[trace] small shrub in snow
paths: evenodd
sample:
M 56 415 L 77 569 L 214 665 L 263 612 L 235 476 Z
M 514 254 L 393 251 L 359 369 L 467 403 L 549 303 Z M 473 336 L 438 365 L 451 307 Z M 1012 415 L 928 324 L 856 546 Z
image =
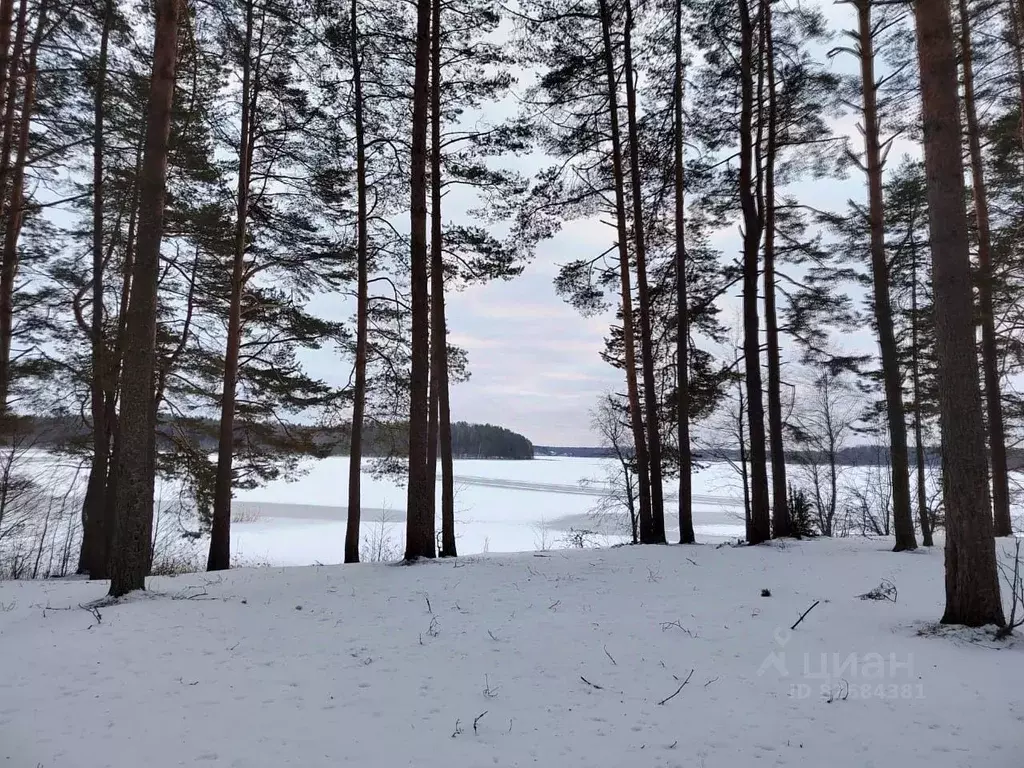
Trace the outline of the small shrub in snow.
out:
M 1017 627 L 1024 626 L 1024 574 L 1022 568 L 1022 539 L 1018 537 L 1014 541 L 1014 551 L 1005 553 L 1011 556 L 1012 564 L 999 563 L 1001 572 L 1010 594 L 1010 609 L 1006 626 L 996 633 L 996 638 L 1000 639 L 1010 636 Z
M 597 547 L 596 538 L 597 534 L 593 531 L 588 529 L 579 529 L 572 528 L 562 537 L 562 543 L 567 548 L 577 548 L 581 549 Z
M 813 506 L 805 490 L 790 485 L 788 502 L 790 517 L 790 522 L 792 533 L 795 538 L 812 538 L 818 535 Z
M 766 588 L 765 588 L 761 590 L 761 597 L 771 597 L 772 595 L 771 590 Z
M 380 520 L 368 527 L 368 531 L 363 537 L 360 547 L 360 561 L 365 562 L 391 562 L 400 559 L 399 547 L 390 532 L 389 517 L 386 511 L 381 514 Z
M 898 594 L 895 584 L 890 579 L 883 579 L 879 585 L 870 591 L 858 596 L 861 600 L 890 601 L 896 603 Z
M 258 508 L 243 506 L 238 507 L 232 506 L 231 522 L 243 524 L 248 523 L 254 523 L 259 522 L 261 518 L 261 514 Z

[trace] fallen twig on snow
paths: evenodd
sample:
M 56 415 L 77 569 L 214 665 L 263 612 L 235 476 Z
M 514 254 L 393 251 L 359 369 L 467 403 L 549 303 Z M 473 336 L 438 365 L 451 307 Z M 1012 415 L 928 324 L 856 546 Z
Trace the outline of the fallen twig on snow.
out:
M 483 691 L 485 698 L 495 698 L 499 689 L 497 687 L 492 689 L 489 684 L 489 679 L 488 675 L 485 675 L 485 687 Z
M 91 613 L 96 620 L 96 625 L 91 625 L 86 629 L 91 629 L 93 626 L 102 624 L 102 615 L 95 605 L 78 604 L 80 608 Z
M 679 694 L 685 686 L 689 681 L 694 673 L 694 669 L 691 669 L 689 674 L 684 681 L 683 681 L 675 692 L 666 698 L 658 702 L 658 705 L 663 705 Z
M 791 627 L 791 631 L 796 629 L 796 628 L 810 612 L 815 607 L 819 604 L 820 600 L 816 600 L 798 619 Z
M 580 678 L 583 682 L 597 690 L 603 690 L 603 686 L 598 685 L 588 680 L 584 676 L 580 675 Z
M 603 649 L 605 654 L 608 658 L 609 658 L 612 663 L 612 664 L 617 666 L 617 662 L 616 661 L 609 652 L 606 646 L 605 645 Z
M 473 728 L 475 735 L 477 732 L 477 726 L 479 722 L 489 711 L 484 711 L 475 718 L 473 722 Z

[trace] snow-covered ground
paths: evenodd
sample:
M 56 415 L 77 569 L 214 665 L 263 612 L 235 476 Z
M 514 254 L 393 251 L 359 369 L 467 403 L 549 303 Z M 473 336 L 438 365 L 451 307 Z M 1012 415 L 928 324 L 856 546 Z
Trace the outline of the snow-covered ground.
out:
M 757 547 L 635 547 L 476 557 L 407 567 L 384 565 L 254 569 L 149 580 L 149 592 L 93 612 L 79 607 L 105 594 L 105 583 L 46 581 L 0 583 L 0 765 L 13 768 L 190 767 L 256 768 L 364 766 L 434 768 L 606 766 L 735 767 L 752 765 L 1017 768 L 1024 764 L 1024 646 L 965 631 L 942 633 L 933 625 L 942 609 L 942 550 L 893 555 L 888 541 L 850 538 Z M 857 599 L 885 579 L 897 586 L 896 602 Z M 789 629 L 814 601 L 821 601 L 794 630 Z

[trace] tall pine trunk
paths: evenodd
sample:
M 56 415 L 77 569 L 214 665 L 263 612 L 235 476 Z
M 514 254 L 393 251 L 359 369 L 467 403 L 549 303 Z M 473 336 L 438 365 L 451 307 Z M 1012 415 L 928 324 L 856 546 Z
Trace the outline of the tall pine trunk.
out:
M 771 2 L 765 1 L 762 6 L 761 20 L 764 45 L 764 67 L 767 77 L 768 116 L 764 184 L 764 268 L 763 277 L 768 385 L 767 390 L 769 443 L 772 471 L 772 536 L 777 537 L 791 536 L 787 494 L 786 461 L 784 445 L 781 393 L 781 357 L 776 305 L 775 250 L 775 223 L 776 219 L 775 186 L 775 173 L 778 142 L 777 101 Z
M 974 335 L 973 308 L 958 99 L 957 67 L 949 7 L 945 0 L 916 0 L 915 9 L 921 89 L 925 163 L 928 193 L 938 370 L 938 383 L 945 477 L 946 543 L 946 604 L 942 622 L 972 626 L 1003 623 L 991 512 L 980 389 L 977 374 L 977 353 Z
M 0 103 L 2 103 L 11 80 L 11 39 L 14 22 L 13 16 L 14 10 L 14 0 L 0 0 Z
M 21 0 L 16 19 L 16 30 L 12 56 L 9 61 L 7 90 L 4 96 L 4 108 L 2 134 L 0 141 L 0 204 L 8 199 L 8 191 L 11 173 L 11 160 L 14 152 L 17 123 L 16 117 L 19 93 L 19 81 L 25 74 L 23 65 L 28 24 L 28 0 Z M 2 402 L 0 408 L 6 409 L 6 402 Z
M 106 0 L 103 7 L 102 29 L 95 78 L 93 141 L 92 250 L 92 281 L 91 352 L 92 374 L 90 382 L 90 406 L 93 442 L 90 469 L 83 506 L 83 540 L 78 572 L 105 571 L 106 547 L 101 544 L 107 537 L 105 494 L 110 450 L 110 430 L 107 420 L 106 379 L 108 375 L 104 326 L 104 212 L 105 102 L 109 40 L 112 17 L 112 1 Z
M 24 213 L 24 184 L 36 87 L 38 51 L 44 36 L 48 6 L 47 0 L 42 0 L 38 9 L 38 14 L 25 68 L 16 152 L 12 169 L 10 192 L 6 199 L 6 217 L 2 253 L 0 257 L 0 414 L 8 414 L 10 407 L 10 389 L 12 382 L 11 353 L 13 334 L 14 293 L 19 261 L 18 246 Z
M 151 542 L 154 498 L 155 444 L 154 374 L 156 367 L 156 320 L 160 251 L 163 227 L 167 159 L 176 64 L 179 0 L 157 0 L 153 63 L 147 111 L 145 149 L 140 179 L 139 228 L 125 328 L 121 407 L 116 450 L 117 472 L 114 527 L 110 563 L 111 580 L 110 595 L 116 597 L 144 587 L 152 556 Z
M 978 292 L 982 338 L 982 363 L 987 420 L 994 523 L 995 536 L 1009 536 L 1013 533 L 1010 512 L 1008 474 L 999 364 L 993 304 L 993 273 L 990 222 L 979 125 L 975 95 L 971 26 L 968 0 L 959 0 L 961 59 L 963 75 L 964 109 L 970 155 L 973 195 L 978 242 Z
M 433 480 L 436 475 L 436 451 L 440 450 L 442 487 L 441 524 L 442 528 L 440 557 L 453 557 L 457 555 L 454 525 L 454 485 L 447 340 L 446 335 L 445 292 L 441 203 L 441 4 L 435 0 L 432 9 L 431 64 L 431 219 L 431 364 L 432 417 L 436 412 L 437 428 L 434 438 L 434 460 L 430 464 Z
M 627 126 L 629 143 L 633 222 L 637 276 L 637 289 L 640 308 L 641 364 L 642 369 L 651 490 L 652 526 L 648 543 L 666 543 L 663 496 L 662 459 L 659 418 L 659 400 L 655 376 L 650 294 L 647 277 L 645 223 L 643 216 L 639 139 L 632 47 L 633 14 L 631 0 L 626 0 L 626 13 L 623 43 L 624 75 L 627 99 Z
M 357 212 L 356 230 L 357 282 L 357 323 L 353 402 L 349 458 L 347 524 L 345 546 L 345 563 L 359 563 L 361 503 L 361 468 L 363 425 L 365 410 L 368 331 L 368 226 L 365 136 L 361 57 L 359 45 L 358 0 L 351 0 L 351 50 L 353 74 L 354 126 L 356 149 Z
M 615 191 L 616 219 L 620 267 L 621 307 L 623 330 L 624 360 L 630 421 L 634 442 L 634 454 L 637 468 L 640 509 L 639 519 L 640 541 L 647 542 L 653 540 L 653 530 L 650 462 L 640 402 L 636 360 L 636 345 L 633 325 L 634 319 L 626 217 L 625 186 L 618 109 L 618 91 L 611 35 L 611 21 L 608 0 L 599 0 L 599 5 L 608 93 L 609 125 L 612 145 L 612 168 Z
M 758 544 L 770 539 L 771 532 L 762 379 L 760 363 L 760 349 L 758 303 L 759 252 L 763 223 L 762 212 L 758 210 L 753 187 L 754 142 L 753 137 L 754 84 L 752 64 L 754 41 L 754 31 L 749 12 L 748 0 L 740 0 L 741 42 L 740 70 L 741 86 L 739 195 L 743 214 L 743 298 L 745 371 L 750 449 L 751 519 L 747 539 L 749 544 Z
M 429 327 L 427 220 L 427 181 L 426 177 L 430 52 L 431 0 L 418 0 L 413 97 L 410 173 L 411 354 L 410 397 L 406 560 L 435 557 L 434 522 L 431 503 L 434 491 L 430 486 L 427 462 L 427 438 L 429 405 L 428 386 L 430 358 Z
M 877 83 L 874 70 L 874 30 L 872 25 L 870 0 L 857 0 L 858 40 L 860 52 L 866 168 L 869 197 L 870 256 L 873 287 L 873 310 L 879 346 L 885 395 L 889 441 L 895 539 L 895 551 L 913 550 L 917 547 L 911 505 L 909 478 L 909 460 L 898 348 L 895 337 L 889 289 L 890 279 L 885 243 L 882 151 L 880 137 L 880 122 L 877 106 Z
M 689 409 L 690 405 L 689 382 L 689 327 L 687 285 L 687 255 L 685 243 L 685 188 L 684 165 L 684 84 L 685 70 L 683 62 L 682 4 L 677 2 L 675 10 L 674 31 L 674 76 L 673 99 L 674 134 L 675 254 L 677 309 L 677 393 L 679 472 L 679 520 L 681 545 L 695 543 L 692 508 L 692 457 L 690 441 Z
M 254 121 L 258 86 L 258 73 L 254 73 L 251 59 L 254 28 L 254 1 L 247 0 L 245 8 L 245 27 L 242 57 L 242 81 L 238 178 L 236 200 L 236 214 L 229 294 L 229 310 L 225 352 L 211 535 L 207 571 L 230 569 L 230 535 L 234 442 L 234 426 L 242 326 L 241 305 L 245 279 L 245 260 Z
M 922 541 L 925 547 L 933 546 L 932 528 L 928 513 L 927 492 L 925 473 L 926 468 L 922 418 L 920 368 L 919 341 L 917 253 L 916 247 L 912 252 L 912 282 L 911 295 L 912 337 L 911 358 L 914 413 L 917 499 L 919 523 L 922 531 Z M 912 241 L 911 248 L 915 247 Z
M 1014 59 L 1014 67 L 1018 92 L 1018 133 L 1022 151 L 1024 151 L 1024 16 L 1021 12 L 1020 4 L 1015 0 L 1009 0 L 1009 13 L 1011 29 L 1011 46 Z

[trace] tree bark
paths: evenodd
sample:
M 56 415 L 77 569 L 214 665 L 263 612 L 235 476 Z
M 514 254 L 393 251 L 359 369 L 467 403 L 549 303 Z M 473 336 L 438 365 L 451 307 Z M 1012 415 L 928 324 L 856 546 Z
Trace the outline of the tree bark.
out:
M 627 125 L 630 159 L 630 168 L 638 298 L 640 307 L 641 363 L 643 379 L 651 489 L 652 526 L 648 543 L 666 543 L 663 497 L 662 458 L 659 417 L 659 401 L 654 369 L 653 337 L 646 260 L 645 224 L 643 214 L 637 110 L 631 41 L 633 24 L 632 1 L 626 0 L 626 15 L 623 42 L 624 73 L 627 101 Z
M 946 604 L 942 622 L 968 625 L 1005 624 L 1000 599 L 985 453 L 985 440 L 974 333 L 971 279 L 957 86 L 957 69 L 949 7 L 945 0 L 916 0 L 915 8 L 921 88 L 925 162 L 929 204 L 940 410 L 944 449 L 946 532 Z
M 677 307 L 677 390 L 679 477 L 679 523 L 681 544 L 695 544 L 692 508 L 692 455 L 690 441 L 689 409 L 690 405 L 689 384 L 689 338 L 687 254 L 685 243 L 685 187 L 684 164 L 684 113 L 683 109 L 685 68 L 683 63 L 682 4 L 676 2 L 674 26 L 674 78 L 673 101 L 674 131 L 675 246 Z
M 775 191 L 775 172 L 778 140 L 776 78 L 774 63 L 773 31 L 770 0 L 764 0 L 761 18 L 765 57 L 763 65 L 767 75 L 768 114 L 764 185 L 765 204 L 764 215 L 764 268 L 763 275 L 768 385 L 767 389 L 769 445 L 772 469 L 772 536 L 785 537 L 792 534 L 788 509 L 786 467 L 781 396 L 781 357 L 776 305 L 775 250 L 775 228 L 776 214 Z
M 750 442 L 751 522 L 748 533 L 748 543 L 757 544 L 769 540 L 771 535 L 763 397 L 760 352 L 758 305 L 759 250 L 764 221 L 755 199 L 753 187 L 753 164 L 754 146 L 752 132 L 754 93 L 752 64 L 754 32 L 747 0 L 741 0 L 739 4 L 741 25 L 741 48 L 740 65 L 741 87 L 739 195 L 744 218 L 743 245 L 744 352 L 747 395 L 748 427 Z
M 453 557 L 457 555 L 454 525 L 454 486 L 445 303 L 445 292 L 441 206 L 441 3 L 435 0 L 432 7 L 431 66 L 433 75 L 431 79 L 431 257 L 431 392 L 431 418 L 436 420 L 436 427 L 433 437 L 433 460 L 429 462 L 433 490 L 436 476 L 436 453 L 440 450 L 442 484 L 441 524 L 442 528 L 440 557 Z
M 653 529 L 649 456 L 640 402 L 636 360 L 636 347 L 633 324 L 632 294 L 626 219 L 625 188 L 618 109 L 618 96 L 614 57 L 611 38 L 611 20 L 607 0 L 598 0 L 603 40 L 612 151 L 612 166 L 614 185 L 620 274 L 625 374 L 638 477 L 640 509 L 640 540 L 644 543 L 653 539 Z
M 241 304 L 245 281 L 245 257 L 253 142 L 254 119 L 257 104 L 259 72 L 253 73 L 252 46 L 254 30 L 254 1 L 248 0 L 245 6 L 245 33 L 242 55 L 241 115 L 238 174 L 232 267 L 218 442 L 218 457 L 216 471 L 210 546 L 207 567 L 208 571 L 224 570 L 230 568 L 230 536 L 234 440 L 234 425 L 241 339 Z
M 430 487 L 427 463 L 428 391 L 429 365 L 429 324 L 426 177 L 429 92 L 431 0 L 418 0 L 411 142 L 410 197 L 411 321 L 411 354 L 408 480 L 406 560 L 435 557 L 434 521 L 430 504 L 435 490 Z
M 917 546 L 912 515 L 909 479 L 909 465 L 901 372 L 899 366 L 898 346 L 895 338 L 889 289 L 890 279 L 885 242 L 883 175 L 880 135 L 880 120 L 877 107 L 877 83 L 874 71 L 874 33 L 872 25 L 870 0 L 858 0 L 857 4 L 864 125 L 865 151 L 869 198 L 870 253 L 873 288 L 873 310 L 879 346 L 885 395 L 889 440 L 895 538 L 894 551 L 914 550 Z
M 24 180 L 35 95 L 38 51 L 42 41 L 46 23 L 48 0 L 41 1 L 25 69 L 22 102 L 18 124 L 18 138 L 9 194 L 6 198 L 3 249 L 0 255 L 0 414 L 8 414 L 10 407 L 10 388 L 12 383 L 11 348 L 13 339 L 14 285 L 18 268 L 18 245 L 24 212 Z M 19 23 L 27 25 L 27 20 L 21 19 Z
M 994 523 L 995 536 L 1009 536 L 1013 533 L 1010 512 L 1008 475 L 999 363 L 993 304 L 993 272 L 990 222 L 979 125 L 975 96 L 971 26 L 968 0 L 959 0 L 961 59 L 963 75 L 964 109 L 971 163 L 972 187 L 978 242 L 978 293 L 982 338 L 982 363 L 987 420 Z
M 145 149 L 140 184 L 139 234 L 132 274 L 132 286 L 125 329 L 125 364 L 122 379 L 122 395 L 118 434 L 115 522 L 110 563 L 111 578 L 110 595 L 115 598 L 145 586 L 145 578 L 151 566 L 155 460 L 154 374 L 156 367 L 155 335 L 160 253 L 163 225 L 167 158 L 175 77 L 179 0 L 157 0 L 153 68 L 147 109 Z
M 8 88 L 13 79 L 11 69 L 11 39 L 14 22 L 13 16 L 14 10 L 14 0 L 0 0 L 0 103 L 4 103 Z
M 105 380 L 108 374 L 105 350 L 107 344 L 104 329 L 104 276 L 105 260 L 104 237 L 104 217 L 105 101 L 109 40 L 112 17 L 112 1 L 104 2 L 99 54 L 97 61 L 94 101 L 92 227 L 92 278 L 91 357 L 90 404 L 93 442 L 90 469 L 83 506 L 83 540 L 78 572 L 105 571 L 106 547 L 99 544 L 107 538 L 105 494 L 110 450 L 110 432 L 106 417 L 107 405 Z
M 24 50 L 28 24 L 28 7 L 27 0 L 20 0 L 16 23 L 16 30 L 12 56 L 9 62 L 7 90 L 5 95 L 2 139 L 0 139 L 0 204 L 7 208 L 2 212 L 6 220 L 11 214 L 8 201 L 8 190 L 11 171 L 11 160 L 15 147 L 16 116 L 19 90 L 18 83 L 24 72 L 21 63 L 24 58 Z M 6 402 L 0 404 L 0 408 L 6 408 Z
M 349 459 L 347 523 L 345 546 L 345 563 L 359 563 L 361 503 L 361 467 L 363 424 L 365 410 L 368 331 L 368 223 L 365 136 L 361 59 L 359 44 L 358 0 L 351 0 L 351 50 L 353 74 L 357 196 L 356 246 L 357 264 L 357 323 L 353 402 Z

